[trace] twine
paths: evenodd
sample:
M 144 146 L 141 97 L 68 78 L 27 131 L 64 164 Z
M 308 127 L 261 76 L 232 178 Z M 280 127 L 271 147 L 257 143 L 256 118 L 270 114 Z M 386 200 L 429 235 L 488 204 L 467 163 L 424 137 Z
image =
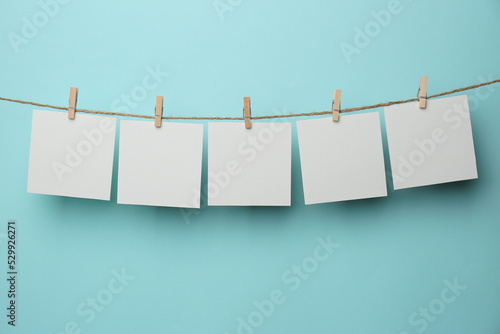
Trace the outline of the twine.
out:
M 418 98 L 404 100 L 394 101 L 359 107 L 343 109 L 339 112 L 343 113 L 352 112 L 377 108 L 401 104 L 418 101 Z M 332 113 L 332 111 L 323 111 L 319 112 L 314 112 L 289 114 L 265 116 L 253 116 L 250 118 L 254 120 L 265 119 L 283 118 L 316 116 L 323 115 L 327 115 Z M 244 117 L 218 117 L 198 116 L 194 117 L 182 116 L 163 116 L 162 119 L 167 120 L 244 120 Z M 141 118 L 148 119 L 155 119 L 155 116 L 141 115 L 123 113 L 103 111 L 83 109 L 76 109 L 76 112 L 105 115 Z M 431 99 L 473 89 L 498 83 L 500 83 L 500 79 L 460 88 L 426 97 L 427 99 Z M 51 105 L 28 101 L 19 100 L 0 97 L 0 100 L 10 102 L 35 106 L 39 107 L 43 107 L 67 111 L 68 107 L 55 106 Z

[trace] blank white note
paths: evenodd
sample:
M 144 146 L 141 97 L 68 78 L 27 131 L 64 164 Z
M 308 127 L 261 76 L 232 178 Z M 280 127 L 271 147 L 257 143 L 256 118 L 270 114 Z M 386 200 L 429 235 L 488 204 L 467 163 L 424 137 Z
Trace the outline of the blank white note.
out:
M 118 204 L 125 204 L 193 208 L 200 208 L 201 171 L 202 167 L 203 139 L 203 124 L 188 124 L 164 122 L 160 128 L 156 128 L 153 122 L 124 120 L 120 122 L 119 170 L 118 177 Z
M 443 183 L 478 178 L 467 95 L 453 97 L 428 100 L 426 109 L 419 109 L 418 102 L 396 105 L 384 108 L 392 172 L 394 185 L 394 189 L 401 189 Z
M 367 113 L 356 115 L 341 115 L 339 122 L 333 122 L 331 117 L 327 118 L 298 121 L 297 126 L 305 203 L 314 204 L 387 196 L 383 150 L 379 117 L 379 113 Z
M 32 193 L 104 200 L 109 200 L 110 196 L 116 128 L 116 118 L 77 113 L 74 120 L 68 119 L 68 114 L 64 112 L 33 110 L 27 192 Z
M 291 202 L 291 123 L 252 123 L 252 129 L 246 129 L 243 122 L 229 123 L 208 123 L 208 205 L 213 206 L 290 206 Z

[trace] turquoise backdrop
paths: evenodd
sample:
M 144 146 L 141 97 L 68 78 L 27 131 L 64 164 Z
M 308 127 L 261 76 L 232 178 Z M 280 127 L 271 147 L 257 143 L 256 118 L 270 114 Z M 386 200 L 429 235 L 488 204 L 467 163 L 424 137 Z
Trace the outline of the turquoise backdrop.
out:
M 111 202 L 27 194 L 27 182 L 32 106 L 0 101 L 0 258 L 2 277 L 7 277 L 7 220 L 17 221 L 17 252 L 18 260 L 16 328 L 7 324 L 8 281 L 0 280 L 0 333 L 173 333 L 178 334 L 223 333 L 345 333 L 349 334 L 478 333 L 496 334 L 500 329 L 500 215 L 499 196 L 500 84 L 467 92 L 469 97 L 479 179 L 394 192 L 389 178 L 389 197 L 309 206 L 304 205 L 295 121 L 293 126 L 292 207 L 250 208 L 204 207 L 200 210 L 116 205 L 117 153 L 115 156 Z M 0 7 L 0 96 L 63 106 L 68 104 L 69 86 L 80 87 L 78 107 L 153 116 L 156 95 L 164 95 L 164 115 L 241 117 L 244 96 L 251 96 L 253 116 L 330 110 L 334 89 L 342 89 L 342 108 L 416 97 L 420 76 L 429 75 L 429 95 L 500 78 L 500 0 L 469 1 L 461 0 L 364 0 L 270 1 L 248 0 L 134 1 L 2 0 Z M 206 193 L 207 172 L 205 143 L 202 192 Z M 384 133 L 386 168 L 389 174 L 387 143 Z

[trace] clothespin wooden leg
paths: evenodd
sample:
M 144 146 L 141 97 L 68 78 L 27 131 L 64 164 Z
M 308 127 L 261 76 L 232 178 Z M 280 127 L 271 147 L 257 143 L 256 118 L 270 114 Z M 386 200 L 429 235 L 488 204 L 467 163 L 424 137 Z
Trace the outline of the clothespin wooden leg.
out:
M 156 100 L 155 115 L 155 127 L 160 128 L 162 124 L 163 106 L 163 96 L 157 96 Z
M 251 129 L 251 112 L 250 97 L 244 97 L 244 110 L 245 128 L 247 129 Z
M 427 92 L 427 85 L 428 77 L 424 76 L 422 76 L 420 80 L 420 84 L 418 93 L 419 107 L 420 109 L 424 109 L 426 108 Z
M 334 122 L 338 122 L 339 120 L 340 111 L 341 99 L 341 90 L 334 90 L 334 95 L 332 111 L 332 118 Z
M 78 92 L 78 88 L 72 87 L 71 86 L 70 91 L 69 105 L 68 112 L 68 118 L 71 119 L 75 119 L 76 107 Z

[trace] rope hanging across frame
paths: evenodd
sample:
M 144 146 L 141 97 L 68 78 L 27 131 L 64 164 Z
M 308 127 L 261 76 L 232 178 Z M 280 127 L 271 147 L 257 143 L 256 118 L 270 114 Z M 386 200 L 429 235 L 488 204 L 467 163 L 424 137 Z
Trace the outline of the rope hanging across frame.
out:
M 344 113 L 371 109 L 406 103 L 418 101 L 418 98 L 413 98 L 411 99 L 394 101 L 359 107 L 343 109 L 339 112 Z M 300 113 L 265 116 L 252 116 L 251 120 L 297 117 L 327 115 L 332 113 L 332 111 L 323 111 L 321 112 Z M 92 114 L 96 114 L 116 116 L 133 117 L 137 118 L 154 119 L 155 115 L 141 115 L 113 112 L 83 109 L 76 109 L 76 112 Z M 205 117 L 199 116 L 195 117 L 183 116 L 163 116 L 162 119 L 169 120 L 244 120 L 244 117 Z M 496 83 L 500 83 L 500 79 L 456 89 L 453 90 L 433 95 L 427 97 L 427 99 L 435 98 L 478 88 L 485 86 L 491 85 Z M 9 102 L 49 108 L 60 110 L 68 110 L 68 107 L 64 107 L 51 105 L 28 101 L 19 100 L 0 97 L 0 100 Z

